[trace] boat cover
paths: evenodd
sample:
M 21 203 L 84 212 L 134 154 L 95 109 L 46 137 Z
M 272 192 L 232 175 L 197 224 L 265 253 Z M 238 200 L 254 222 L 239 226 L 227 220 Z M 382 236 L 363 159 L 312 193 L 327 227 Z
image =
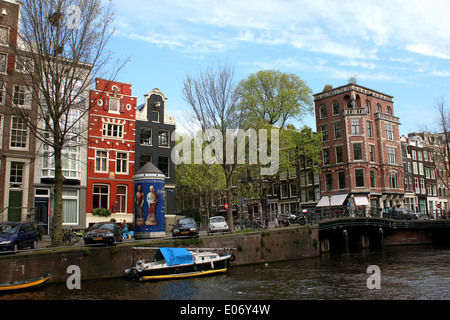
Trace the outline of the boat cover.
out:
M 193 264 L 193 256 L 191 252 L 184 248 L 159 248 L 159 249 L 155 255 L 155 259 L 160 259 L 162 255 L 166 261 L 168 265 L 169 266 L 189 264 Z

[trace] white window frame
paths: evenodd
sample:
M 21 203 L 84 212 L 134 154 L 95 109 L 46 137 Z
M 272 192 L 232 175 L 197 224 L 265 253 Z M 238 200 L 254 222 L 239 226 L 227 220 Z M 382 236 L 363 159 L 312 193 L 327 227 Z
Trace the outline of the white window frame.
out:
M 11 150 L 28 150 L 29 146 L 29 129 L 25 122 L 21 121 L 21 119 L 17 117 L 13 116 L 11 118 L 10 137 L 10 141 L 9 146 Z M 19 146 L 12 146 L 13 140 L 13 130 L 15 130 L 22 133 L 22 134 L 25 133 L 25 147 Z M 13 121 L 16 120 L 16 119 L 22 123 L 22 128 L 13 128 Z M 17 143 L 17 140 L 15 140 L 15 143 Z M 25 129 L 23 127 L 24 125 Z
M 109 169 L 109 160 L 108 151 L 106 150 L 97 149 L 99 150 L 95 150 L 95 157 L 94 172 L 99 173 L 107 173 Z M 106 154 L 106 158 L 98 155 L 99 152 L 103 152 Z M 106 165 L 105 166 L 105 170 L 102 170 L 103 165 L 103 161 Z M 97 160 L 101 161 L 99 162 L 100 166 L 98 168 L 97 164 Z
M 129 153 L 127 152 L 117 151 L 116 154 L 116 173 L 119 174 L 128 174 L 129 155 Z M 119 154 L 127 156 L 124 158 L 120 158 L 119 160 Z M 121 170 L 118 169 L 118 165 L 119 166 Z

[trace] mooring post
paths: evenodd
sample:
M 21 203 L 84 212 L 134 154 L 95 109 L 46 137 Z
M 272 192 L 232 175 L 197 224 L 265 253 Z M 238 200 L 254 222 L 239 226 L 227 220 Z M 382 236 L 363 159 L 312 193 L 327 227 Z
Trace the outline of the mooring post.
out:
M 342 239 L 343 251 L 346 253 L 350 252 L 349 251 L 349 239 L 348 235 L 347 230 L 343 230 L 342 233 Z
M 379 243 L 379 245 L 381 248 L 384 247 L 384 233 L 383 228 L 380 227 L 378 231 Z

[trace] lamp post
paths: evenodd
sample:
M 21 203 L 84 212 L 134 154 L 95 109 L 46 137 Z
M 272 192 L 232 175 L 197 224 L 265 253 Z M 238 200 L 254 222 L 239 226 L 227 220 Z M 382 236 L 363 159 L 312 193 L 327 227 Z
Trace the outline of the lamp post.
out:
M 261 181 L 262 193 L 262 207 L 265 224 L 265 228 L 268 228 L 268 218 L 267 201 L 268 203 L 267 195 L 269 182 L 265 179 Z
M 331 200 L 332 196 L 330 195 L 328 195 L 329 205 L 329 215 L 331 219 Z

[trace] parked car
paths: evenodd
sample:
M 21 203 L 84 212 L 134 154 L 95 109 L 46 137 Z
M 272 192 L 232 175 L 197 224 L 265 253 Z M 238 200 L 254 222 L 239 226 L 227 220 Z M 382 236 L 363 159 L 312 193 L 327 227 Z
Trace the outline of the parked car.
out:
M 418 219 L 418 215 L 413 211 L 409 211 L 403 208 L 385 208 L 383 212 L 383 216 L 384 218 L 402 220 L 416 220 Z
M 123 242 L 123 235 L 121 227 L 117 223 L 113 222 L 100 222 L 102 223 L 97 223 L 92 226 L 84 235 L 84 240 L 85 244 L 104 243 L 108 245 L 112 245 L 118 242 Z
M 220 216 L 213 216 L 215 217 L 211 217 L 208 225 L 207 230 L 208 235 L 210 235 L 213 233 L 225 233 L 229 232 L 229 227 L 224 217 Z
M 16 253 L 20 249 L 27 247 L 31 247 L 32 249 L 36 249 L 38 244 L 38 234 L 36 226 L 32 223 L 24 222 L 4 222 L 0 224 L 0 252 L 10 251 Z
M 172 236 L 175 237 L 198 237 L 199 235 L 199 229 L 198 225 L 194 219 L 192 218 L 185 218 L 177 220 L 177 221 L 173 228 L 172 232 Z

